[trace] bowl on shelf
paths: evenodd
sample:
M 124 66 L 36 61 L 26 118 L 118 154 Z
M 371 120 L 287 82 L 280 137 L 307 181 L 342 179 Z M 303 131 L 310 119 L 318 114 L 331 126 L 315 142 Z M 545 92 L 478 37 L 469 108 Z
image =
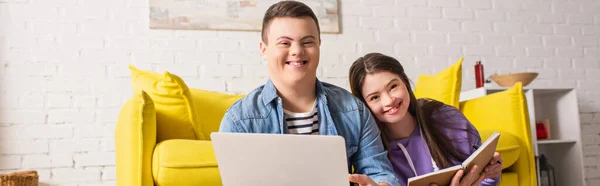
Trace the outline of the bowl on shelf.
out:
M 521 81 L 523 86 L 527 86 L 529 84 L 538 76 L 538 72 L 522 72 L 520 73 L 499 74 L 495 74 L 491 76 L 491 79 L 497 84 L 504 87 L 510 87 L 514 85 L 514 84 Z

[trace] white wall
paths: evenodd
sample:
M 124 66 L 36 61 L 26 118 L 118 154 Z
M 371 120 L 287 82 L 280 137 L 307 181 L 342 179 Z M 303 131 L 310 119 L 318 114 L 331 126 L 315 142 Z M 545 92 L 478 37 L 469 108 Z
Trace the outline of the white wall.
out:
M 38 169 L 42 183 L 65 185 L 114 185 L 115 167 L 113 131 L 120 106 L 131 94 L 128 64 L 161 72 L 167 70 L 183 77 L 190 87 L 227 92 L 247 92 L 265 81 L 266 69 L 258 52 L 259 32 L 237 32 L 148 30 L 148 0 L 0 0 L 0 171 L 5 172 L 26 169 Z M 400 59 L 413 79 L 419 74 L 437 72 L 465 55 L 463 90 L 474 88 L 473 65 L 477 59 L 484 62 L 486 76 L 498 72 L 538 71 L 541 75 L 532 83 L 540 86 L 552 84 L 578 87 L 581 117 L 583 124 L 586 179 L 589 185 L 600 185 L 600 101 L 597 97 L 600 93 L 600 2 L 595 0 L 343 0 L 341 4 L 342 34 L 323 35 L 322 58 L 318 76 L 323 80 L 347 87 L 347 70 L 350 63 L 360 55 L 374 51 L 396 56 Z

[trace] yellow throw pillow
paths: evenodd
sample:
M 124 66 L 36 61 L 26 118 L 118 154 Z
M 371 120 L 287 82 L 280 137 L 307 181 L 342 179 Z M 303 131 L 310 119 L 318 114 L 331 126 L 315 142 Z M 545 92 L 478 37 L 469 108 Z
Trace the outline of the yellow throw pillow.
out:
M 441 71 L 434 75 L 422 75 L 418 78 L 415 89 L 415 96 L 418 98 L 429 98 L 434 99 L 457 108 L 459 107 L 459 102 L 460 92 L 462 83 L 462 66 L 463 58 L 461 57 L 457 62 L 445 70 Z
M 202 119 L 198 125 L 202 127 L 203 135 L 210 141 L 210 132 L 217 132 L 219 129 L 221 121 L 225 113 L 230 106 L 235 102 L 240 99 L 245 95 L 241 94 L 228 94 L 211 91 L 197 89 L 191 88 L 191 92 L 197 110 L 198 116 Z
M 119 114 L 115 131 L 116 169 L 117 185 L 154 185 L 151 170 L 152 165 L 152 154 L 156 141 L 156 132 L 155 108 L 152 99 L 143 91 L 136 91 L 132 99 L 127 101 L 122 108 Z
M 132 75 L 133 92 L 139 92 L 139 90 L 144 90 L 151 97 L 154 102 L 156 111 L 157 131 L 157 143 L 169 139 L 189 139 L 204 140 L 203 132 L 199 126 L 200 120 L 195 111 L 196 110 L 189 90 L 187 86 L 181 78 L 168 72 L 161 74 L 151 71 L 146 71 L 140 70 L 129 64 Z
M 513 133 L 518 136 L 523 136 L 523 134 L 530 134 L 529 120 L 526 99 L 522 89 L 522 83 L 518 82 L 510 88 L 506 90 L 481 97 L 461 102 L 460 105 L 460 109 L 469 121 L 479 130 L 497 130 L 501 129 Z M 530 139 L 526 143 L 531 144 Z

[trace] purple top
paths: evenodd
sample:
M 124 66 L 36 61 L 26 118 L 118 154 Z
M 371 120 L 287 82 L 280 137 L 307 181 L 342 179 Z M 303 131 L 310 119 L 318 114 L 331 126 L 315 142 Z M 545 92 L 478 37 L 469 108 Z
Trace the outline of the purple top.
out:
M 420 129 L 418 125 L 409 138 L 405 138 L 400 140 L 390 141 L 389 148 L 390 156 L 394 171 L 402 186 L 407 184 L 408 178 L 415 176 L 403 152 L 397 143 L 401 143 L 406 149 L 411 158 L 416 171 L 419 176 L 434 171 L 430 152 L 425 141 L 421 136 Z M 453 145 L 460 153 L 471 154 L 475 151 L 474 145 L 481 146 L 481 139 L 476 129 L 459 110 L 454 107 L 448 105 L 444 105 L 438 110 L 433 112 L 432 120 L 437 121 L 443 121 L 451 123 L 453 128 L 448 128 L 440 127 L 441 132 L 445 134 L 451 140 Z M 494 186 L 498 184 L 500 178 L 494 179 L 487 178 L 479 185 L 484 186 Z M 458 161 L 452 161 L 453 166 L 463 163 Z M 419 103 L 425 100 L 420 99 Z

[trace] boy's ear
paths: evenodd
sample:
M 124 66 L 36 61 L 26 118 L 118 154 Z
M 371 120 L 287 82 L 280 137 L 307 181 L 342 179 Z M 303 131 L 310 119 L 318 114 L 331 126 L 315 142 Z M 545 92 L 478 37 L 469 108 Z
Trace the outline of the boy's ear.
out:
M 260 41 L 259 48 L 260 46 L 261 56 L 262 54 L 265 58 L 266 56 L 266 52 L 267 44 L 262 41 Z

